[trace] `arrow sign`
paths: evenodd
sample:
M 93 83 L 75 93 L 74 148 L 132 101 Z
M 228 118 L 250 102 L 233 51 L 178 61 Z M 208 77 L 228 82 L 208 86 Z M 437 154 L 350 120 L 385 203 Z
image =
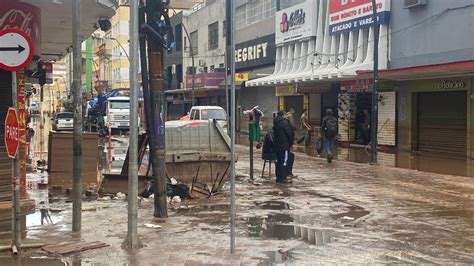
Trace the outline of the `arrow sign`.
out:
M 26 67 L 30 62 L 33 56 L 33 44 L 31 38 L 23 31 L 16 29 L 8 29 L 0 31 L 0 68 L 11 72 L 18 71 Z
M 23 52 L 26 49 L 23 46 L 19 45 L 16 47 L 0 47 L 0 52 L 9 51 L 17 51 L 19 53 Z

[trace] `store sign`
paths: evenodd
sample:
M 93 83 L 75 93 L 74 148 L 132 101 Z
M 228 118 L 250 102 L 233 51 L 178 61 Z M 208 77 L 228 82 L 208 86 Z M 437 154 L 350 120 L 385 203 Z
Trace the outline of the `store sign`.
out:
M 373 87 L 373 79 L 358 79 L 360 80 L 355 80 L 341 81 L 341 90 L 346 91 L 356 92 L 365 91 L 371 91 Z
M 466 83 L 462 81 L 448 81 L 444 80 L 437 84 L 438 89 L 445 90 L 466 89 Z
M 275 64 L 275 55 L 276 51 L 275 44 L 275 35 L 271 34 L 251 40 L 237 44 L 236 46 L 235 55 L 236 69 L 242 69 L 259 67 L 269 65 Z
M 44 62 L 42 65 L 43 69 L 45 70 L 46 76 L 46 84 L 53 84 L 53 63 L 48 62 Z
M 329 0 L 329 31 L 330 35 L 334 35 L 352 31 L 362 29 L 366 29 L 374 24 L 373 17 L 372 0 Z M 388 24 L 390 20 L 390 0 L 376 0 L 377 12 L 377 20 L 379 24 Z
M 330 84 L 312 83 L 298 83 L 297 86 L 297 93 L 301 94 L 316 93 L 326 93 L 330 91 Z
M 276 45 L 288 42 L 302 39 L 316 36 L 317 14 L 317 1 L 311 0 L 306 0 L 305 2 L 277 12 L 275 18 Z
M 41 51 L 41 11 L 38 7 L 25 3 L 17 1 L 1 0 L 2 4 L 0 6 L 0 30 L 11 29 L 16 29 L 20 30 L 24 32 L 29 36 L 30 36 L 33 42 L 33 47 L 34 49 L 33 54 L 40 55 Z
M 235 81 L 239 82 L 248 81 L 249 79 L 249 73 L 247 72 L 243 73 L 236 73 L 235 76 Z
M 201 73 L 195 74 L 194 81 L 194 87 L 197 88 L 218 88 L 220 83 L 225 79 L 225 73 L 223 72 L 214 72 L 212 73 Z M 192 88 L 193 76 L 194 75 L 186 75 L 186 88 Z
M 296 86 L 294 85 L 286 85 L 284 86 L 276 86 L 276 95 L 277 97 L 282 96 L 291 96 L 296 95 Z
M 17 81 L 17 106 L 18 123 L 19 139 L 20 143 L 24 144 L 27 142 L 26 137 L 26 121 L 27 117 L 26 108 L 25 79 L 25 74 L 23 71 L 19 71 L 16 75 Z

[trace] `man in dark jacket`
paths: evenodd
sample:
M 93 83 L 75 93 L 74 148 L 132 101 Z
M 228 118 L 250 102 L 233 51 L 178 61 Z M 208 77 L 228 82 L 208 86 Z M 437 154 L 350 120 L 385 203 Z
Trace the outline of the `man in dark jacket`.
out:
M 333 158 L 333 146 L 334 140 L 338 133 L 338 122 L 336 117 L 334 117 L 332 109 L 328 109 L 324 118 L 322 122 L 321 128 L 321 132 L 324 137 L 324 145 L 326 149 L 327 156 L 327 160 L 330 164 L 331 163 Z
M 289 168 L 288 170 L 290 155 L 290 150 L 294 142 L 294 132 L 288 120 L 284 118 L 285 112 L 283 111 L 279 111 L 276 116 L 273 123 L 273 128 L 275 143 L 275 150 L 277 155 L 276 172 L 276 183 L 292 183 L 287 178 Z

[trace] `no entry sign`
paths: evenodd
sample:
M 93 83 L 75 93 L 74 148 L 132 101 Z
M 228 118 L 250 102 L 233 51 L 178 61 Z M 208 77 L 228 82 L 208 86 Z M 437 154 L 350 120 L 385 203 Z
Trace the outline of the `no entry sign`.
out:
M 30 62 L 33 56 L 33 44 L 31 38 L 24 32 L 20 30 L 16 29 L 8 29 L 0 31 L 0 68 L 11 72 L 18 71 L 26 67 Z
M 8 110 L 7 115 L 5 121 L 5 137 L 4 137 L 7 153 L 10 158 L 15 158 L 18 150 L 19 144 L 19 123 L 16 111 L 15 109 L 10 107 Z

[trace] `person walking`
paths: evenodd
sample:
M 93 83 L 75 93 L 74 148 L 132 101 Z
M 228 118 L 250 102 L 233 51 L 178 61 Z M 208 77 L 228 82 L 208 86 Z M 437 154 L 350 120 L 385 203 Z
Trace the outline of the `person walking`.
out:
M 291 159 L 290 150 L 294 141 L 294 132 L 291 126 L 289 121 L 285 117 L 285 111 L 279 111 L 273 122 L 273 129 L 275 144 L 275 151 L 277 156 L 276 171 L 276 183 L 292 183 L 287 177 L 289 173 L 290 159 Z
M 303 135 L 297 142 L 298 145 L 304 141 L 304 145 L 305 147 L 309 146 L 310 143 L 311 127 L 309 123 L 309 121 L 307 109 L 304 109 L 302 114 L 301 117 L 301 128 L 303 131 Z
M 330 108 L 326 112 L 326 116 L 323 118 L 321 128 L 321 132 L 324 137 L 324 145 L 326 149 L 328 163 L 331 163 L 333 158 L 333 148 L 334 140 L 338 133 L 338 122 L 336 117 L 334 117 L 333 112 Z

